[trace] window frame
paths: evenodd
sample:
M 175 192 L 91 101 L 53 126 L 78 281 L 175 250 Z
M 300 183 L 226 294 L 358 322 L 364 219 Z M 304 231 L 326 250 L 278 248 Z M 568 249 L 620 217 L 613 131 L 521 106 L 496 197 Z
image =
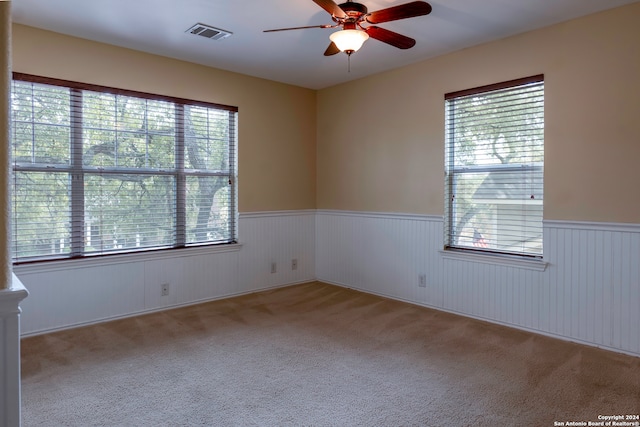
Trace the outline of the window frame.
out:
M 237 182 L 238 107 L 151 93 L 91 84 L 14 72 L 12 82 L 21 82 L 61 87 L 69 90 L 70 102 L 69 118 L 70 140 L 69 165 L 17 164 L 12 158 L 11 165 L 13 175 L 19 172 L 68 172 L 69 182 L 68 223 L 70 252 L 45 255 L 25 256 L 18 258 L 14 254 L 12 258 L 14 265 L 74 259 L 79 259 L 162 251 L 204 246 L 218 246 L 237 244 L 238 225 Z M 82 95 L 87 92 L 100 93 L 169 103 L 173 106 L 175 115 L 174 144 L 175 156 L 171 167 L 99 167 L 83 164 L 83 131 L 88 128 L 83 125 L 82 112 L 74 111 L 77 106 L 82 104 Z M 86 226 L 84 202 L 87 194 L 83 188 L 85 179 L 92 176 L 129 175 L 171 176 L 174 180 L 172 186 L 175 193 L 173 200 L 173 241 L 168 245 L 156 245 L 110 249 L 102 249 L 96 252 L 85 252 L 85 232 Z M 221 240 L 188 242 L 186 229 L 187 191 L 186 183 L 189 178 L 201 178 L 204 177 L 228 178 L 229 193 L 228 197 L 230 216 L 225 235 Z M 197 169 L 185 167 L 186 133 L 185 109 L 190 107 L 198 107 L 217 110 L 229 114 L 226 122 L 230 131 L 226 141 L 227 153 L 224 158 L 228 163 L 228 168 L 216 171 L 212 169 Z M 16 228 L 12 223 L 12 235 L 15 239 Z M 17 185 L 14 176 L 12 186 Z
M 521 251 L 504 251 L 486 247 L 478 247 L 474 248 L 462 245 L 457 245 L 452 241 L 456 227 L 456 211 L 457 207 L 454 198 L 457 179 L 466 174 L 501 172 L 539 172 L 543 177 L 544 161 L 540 162 L 506 164 L 468 165 L 456 165 L 454 146 L 456 142 L 453 129 L 453 121 L 449 117 L 449 102 L 464 97 L 483 94 L 508 89 L 517 89 L 529 84 L 542 84 L 544 93 L 544 73 L 532 76 L 526 77 L 448 93 L 444 95 L 445 105 L 445 194 L 444 236 L 444 246 L 441 252 L 442 256 L 449 259 L 466 260 L 474 259 L 480 262 L 501 264 L 503 260 L 507 265 L 525 267 L 544 270 L 547 265 L 543 262 L 544 250 L 543 213 L 540 214 L 540 234 L 543 247 L 541 253 L 536 253 Z M 542 210 L 544 203 L 543 198 L 539 204 Z M 545 181 L 542 177 L 542 186 Z

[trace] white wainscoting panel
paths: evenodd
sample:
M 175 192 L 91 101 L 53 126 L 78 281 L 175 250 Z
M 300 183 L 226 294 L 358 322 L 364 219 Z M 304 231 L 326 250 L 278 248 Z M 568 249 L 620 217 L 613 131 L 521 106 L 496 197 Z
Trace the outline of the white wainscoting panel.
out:
M 26 336 L 78 326 L 257 291 L 315 279 L 315 211 L 285 211 L 262 213 L 240 214 L 239 225 L 240 244 L 209 247 L 196 247 L 186 249 L 30 264 L 14 266 L 14 270 L 31 294 L 22 304 L 22 335 Z M 169 296 L 161 296 L 162 284 L 169 284 Z M 277 262 L 278 271 L 271 275 L 271 262 Z M 298 259 L 298 269 L 291 269 L 292 258 Z
M 283 211 L 240 214 L 239 242 L 243 245 L 240 255 L 240 292 L 252 292 L 262 289 L 315 280 L 315 210 L 303 210 L 301 211 Z M 291 265 L 292 259 L 297 259 L 297 269 L 293 270 Z M 276 273 L 271 273 L 271 265 L 274 261 L 277 265 Z
M 31 294 L 22 304 L 22 335 L 30 335 L 309 281 L 316 279 L 430 307 L 640 356 L 640 243 L 640 225 L 545 221 L 544 246 L 546 269 L 542 271 L 521 266 L 486 262 L 479 259 L 456 259 L 443 256 L 443 219 L 436 216 L 308 210 L 240 214 L 239 223 L 239 244 L 220 247 L 200 247 L 183 250 L 14 266 L 14 270 Z M 164 282 L 170 285 L 169 296 L 161 296 L 161 286 Z M 426 287 L 418 287 L 421 273 L 426 277 Z M 298 259 L 297 270 L 291 268 L 291 259 Z M 273 261 L 277 266 L 277 273 L 270 273 Z
M 116 317 L 124 316 L 143 311 L 145 294 L 144 261 L 137 262 L 84 266 L 79 262 L 63 262 L 68 268 L 45 268 L 53 267 L 52 263 L 35 265 L 26 266 L 15 266 L 14 271 L 30 292 L 30 297 L 26 299 L 22 305 L 22 336 L 37 332 L 44 332 Z
M 316 221 L 316 273 L 319 280 L 515 327 L 640 356 L 640 272 L 640 225 L 545 221 L 544 247 L 546 267 L 544 271 L 518 266 L 448 258 L 443 256 L 443 217 L 359 212 L 318 211 Z M 419 274 L 426 274 L 427 288 L 419 287 Z

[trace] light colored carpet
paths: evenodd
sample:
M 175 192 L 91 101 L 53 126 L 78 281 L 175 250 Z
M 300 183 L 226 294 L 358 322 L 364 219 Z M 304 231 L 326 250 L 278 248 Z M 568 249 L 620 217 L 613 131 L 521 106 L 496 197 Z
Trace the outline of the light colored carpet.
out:
M 24 339 L 22 343 L 23 426 L 505 426 L 510 425 L 553 426 L 555 421 L 598 421 L 598 415 L 640 414 L 640 359 L 557 340 L 320 283 L 311 283 L 190 307 Z

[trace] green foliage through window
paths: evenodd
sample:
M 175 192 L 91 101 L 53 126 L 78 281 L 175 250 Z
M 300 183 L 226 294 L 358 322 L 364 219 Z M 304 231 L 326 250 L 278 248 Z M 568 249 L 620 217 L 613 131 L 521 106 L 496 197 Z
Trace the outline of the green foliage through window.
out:
M 15 75 L 11 95 L 12 117 L 12 145 L 14 178 L 12 220 L 14 262 L 73 257 L 120 252 L 234 242 L 236 237 L 236 108 L 92 86 L 88 89 L 82 85 L 24 75 Z
M 446 199 L 445 246 L 449 248 L 542 257 L 543 179 L 544 151 L 544 85 L 542 75 L 500 84 L 446 95 L 446 157 L 445 161 L 446 179 Z

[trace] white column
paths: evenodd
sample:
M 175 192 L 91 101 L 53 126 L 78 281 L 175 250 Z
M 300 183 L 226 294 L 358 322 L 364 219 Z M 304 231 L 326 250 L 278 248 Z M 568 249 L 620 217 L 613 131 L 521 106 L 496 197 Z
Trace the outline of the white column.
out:
M 0 427 L 19 427 L 21 423 L 20 347 L 20 302 L 29 295 L 21 282 L 12 274 L 10 218 L 11 213 L 10 200 L 11 167 L 10 132 L 10 106 L 11 58 L 11 1 L 0 0 Z
M 0 0 L 0 290 L 10 288 L 12 268 L 11 262 L 10 243 L 11 236 L 10 229 L 10 198 L 9 194 L 11 173 L 10 160 L 11 153 L 10 146 L 10 114 L 9 99 L 11 76 L 11 1 Z
M 20 347 L 20 310 L 19 305 L 22 300 L 27 297 L 28 292 L 14 274 L 11 288 L 0 290 L 0 427 L 19 427 L 21 423 Z

